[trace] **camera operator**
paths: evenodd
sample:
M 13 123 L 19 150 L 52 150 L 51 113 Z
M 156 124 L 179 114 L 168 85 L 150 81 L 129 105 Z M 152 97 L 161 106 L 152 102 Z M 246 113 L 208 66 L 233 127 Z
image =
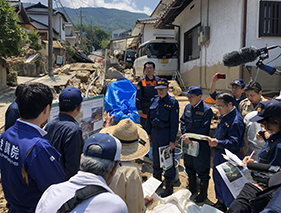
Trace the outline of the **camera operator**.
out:
M 226 213 L 249 213 L 253 212 L 254 213 L 261 212 L 265 213 L 268 212 L 272 213 L 277 212 L 279 213 L 281 209 L 281 205 L 280 201 L 281 195 L 281 171 L 273 175 L 268 181 L 267 187 L 262 187 L 265 185 L 263 184 L 246 183 L 239 194 L 236 198 L 232 203 Z
M 266 143 L 259 155 L 259 163 L 263 163 L 276 166 L 281 166 L 281 103 L 275 100 L 268 100 L 270 101 L 260 102 L 257 109 L 258 113 L 257 115 L 250 119 L 250 121 L 260 123 L 263 128 L 264 126 L 266 132 L 270 134 L 269 138 L 266 141 Z M 262 184 L 258 184 L 246 183 L 241 192 L 229 207 L 228 213 L 244 213 L 252 212 L 253 209 L 249 201 L 258 197 L 256 195 L 264 190 Z M 271 182 L 271 186 L 279 184 L 281 174 L 280 172 L 273 176 L 276 178 L 270 178 Z M 243 163 L 246 164 L 249 162 L 253 162 L 255 161 L 248 156 L 243 159 Z M 263 134 L 259 131 L 257 134 L 257 139 L 259 140 L 263 138 Z M 265 202 L 263 208 L 268 204 Z M 271 195 L 266 196 L 270 199 Z M 275 177 L 278 176 L 278 178 Z

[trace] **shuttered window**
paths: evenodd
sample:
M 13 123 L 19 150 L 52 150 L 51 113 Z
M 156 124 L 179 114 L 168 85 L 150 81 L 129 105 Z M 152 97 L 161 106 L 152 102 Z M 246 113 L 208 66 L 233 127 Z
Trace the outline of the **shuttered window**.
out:
M 273 1 L 260 1 L 260 6 L 259 33 L 259 37 L 266 36 L 281 36 L 281 2 Z
M 200 56 L 200 48 L 198 44 L 198 40 L 200 29 L 200 23 L 199 25 L 184 33 L 184 55 L 183 62 L 192 61 L 190 60 L 198 59 Z

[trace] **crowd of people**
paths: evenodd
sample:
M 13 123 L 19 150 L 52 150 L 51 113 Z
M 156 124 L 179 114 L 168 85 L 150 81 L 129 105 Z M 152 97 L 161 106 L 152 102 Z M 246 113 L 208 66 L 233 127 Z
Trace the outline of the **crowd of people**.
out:
M 5 131 L 0 137 L 0 164 L 2 185 L 9 212 L 91 212 L 97 209 L 104 212 L 145 212 L 147 207 L 154 201 L 150 196 L 143 197 L 142 180 L 138 167 L 134 164 L 134 160 L 144 157 L 150 151 L 153 156 L 153 177 L 162 182 L 160 186 L 163 190 L 159 195 L 164 198 L 174 193 L 173 186 L 176 174 L 174 155 L 178 131 L 181 130 L 183 143 L 189 148 L 197 146 L 197 152 L 184 152 L 184 165 L 188 178 L 188 188 L 194 197 L 193 202 L 202 203 L 207 199 L 210 173 L 211 148 L 214 149 L 213 164 L 213 177 L 217 202 L 212 206 L 224 212 L 252 212 L 249 198 L 256 198 L 256 193 L 265 190 L 257 184 L 246 184 L 236 200 L 215 167 L 227 161 L 223 157 L 226 148 L 242 160 L 245 166 L 248 162 L 255 162 L 264 163 L 281 167 L 281 103 L 276 100 L 268 100 L 263 97 L 261 85 L 257 82 L 250 82 L 246 85 L 242 79 L 236 79 L 230 84 L 232 88 L 231 93 L 220 93 L 215 90 L 215 86 L 219 79 L 220 72 L 213 76 L 210 88 L 210 96 L 216 100 L 216 106 L 221 115 L 221 119 L 216 129 L 214 136 L 206 139 L 197 139 L 188 137 L 186 133 L 192 133 L 209 136 L 213 112 L 209 105 L 202 100 L 202 89 L 197 86 L 191 86 L 185 94 L 189 101 L 180 118 L 178 101 L 169 94 L 169 84 L 168 80 L 154 76 L 155 66 L 153 62 L 146 62 L 144 66 L 144 76 L 137 84 L 136 105 L 141 120 L 140 124 L 135 124 L 131 119 L 123 119 L 117 125 L 112 125 L 113 116 L 108 111 L 104 128 L 84 141 L 82 135 L 82 129 L 74 118 L 80 113 L 83 96 L 80 90 L 74 87 L 64 88 L 59 97 L 59 115 L 43 127 L 50 114 L 53 97 L 52 92 L 48 86 L 40 83 L 29 83 L 19 85 L 16 90 L 16 99 L 7 110 Z M 159 151 L 163 147 L 168 147 L 172 160 L 172 166 L 162 169 Z M 264 212 L 281 210 L 276 197 L 281 193 L 277 190 Z M 197 185 L 197 176 L 200 180 L 199 191 Z M 249 154 L 255 151 L 255 155 L 250 158 Z

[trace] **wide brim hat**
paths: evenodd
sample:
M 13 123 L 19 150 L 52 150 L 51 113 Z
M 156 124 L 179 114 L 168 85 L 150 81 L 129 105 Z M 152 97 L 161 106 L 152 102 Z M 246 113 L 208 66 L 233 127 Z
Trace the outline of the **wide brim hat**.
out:
M 150 146 L 149 142 L 149 138 L 145 130 L 136 124 L 130 119 L 125 119 L 120 121 L 117 125 L 104 128 L 99 132 L 102 133 L 107 133 L 119 139 L 122 144 L 121 155 L 121 161 L 129 161 L 133 160 L 138 159 L 144 156 L 149 152 Z

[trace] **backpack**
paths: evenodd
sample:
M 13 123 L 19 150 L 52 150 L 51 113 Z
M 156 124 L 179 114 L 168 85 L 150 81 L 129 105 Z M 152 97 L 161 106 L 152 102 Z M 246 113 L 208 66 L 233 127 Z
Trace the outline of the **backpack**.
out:
M 58 213 L 67 213 L 73 210 L 77 205 L 90 198 L 101 193 L 107 192 L 109 191 L 100 186 L 96 185 L 89 185 L 80 189 L 76 190 L 75 195 L 75 196 L 71 198 L 62 205 L 57 212 Z

